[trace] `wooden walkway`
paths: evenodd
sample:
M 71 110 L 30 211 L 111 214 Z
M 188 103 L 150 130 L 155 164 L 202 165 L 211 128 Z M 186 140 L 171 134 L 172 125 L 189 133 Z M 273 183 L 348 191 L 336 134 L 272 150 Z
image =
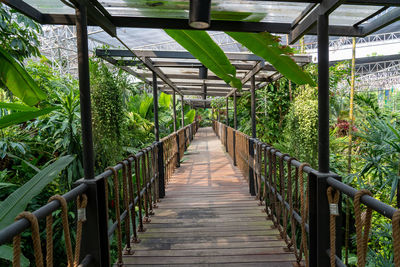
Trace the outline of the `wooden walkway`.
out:
M 201 128 L 189 148 L 182 164 L 176 171 L 168 185 L 165 198 L 161 200 L 150 223 L 145 225 L 146 231 L 139 235 L 141 242 L 132 246 L 135 253 L 131 256 L 124 256 L 125 266 L 138 265 L 178 266 L 296 266 L 294 252 L 288 252 L 285 244 L 280 237 L 278 230 L 273 228 L 271 221 L 267 220 L 265 215 L 255 199 L 249 195 L 247 183 L 238 169 L 234 167 L 211 128 Z

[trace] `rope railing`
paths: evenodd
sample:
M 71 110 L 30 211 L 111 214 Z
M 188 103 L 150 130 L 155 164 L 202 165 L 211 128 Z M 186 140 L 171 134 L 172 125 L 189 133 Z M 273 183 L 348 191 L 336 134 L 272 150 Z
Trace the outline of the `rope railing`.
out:
M 82 179 L 76 182 L 74 189 L 61 196 L 57 195 L 50 198 L 48 203 L 34 212 L 23 212 L 17 216 L 16 221 L 0 231 L 0 245 L 10 243 L 13 239 L 13 266 L 19 267 L 21 263 L 21 233 L 31 228 L 36 267 L 53 266 L 53 212 L 61 208 L 61 214 L 66 252 L 66 257 L 65 261 L 68 267 L 92 265 L 97 266 L 110 266 L 110 257 L 106 258 L 108 262 L 103 262 L 100 258 L 109 253 L 110 240 L 115 234 L 117 249 L 117 266 L 123 266 L 123 255 L 130 255 L 135 253 L 132 244 L 140 242 L 138 232 L 145 231 L 144 224 L 151 222 L 150 216 L 154 214 L 158 202 L 165 194 L 165 186 L 182 157 L 186 148 L 190 143 L 198 129 L 197 121 L 160 140 L 121 161 L 116 165 L 107 169 L 93 179 Z M 73 253 L 71 237 L 71 225 L 68 219 L 68 205 L 73 202 L 76 204 L 76 229 L 75 248 Z M 40 237 L 39 223 L 46 218 L 46 248 L 44 253 L 42 250 L 42 241 Z M 105 225 L 106 229 L 105 235 L 99 233 L 91 240 L 87 240 L 93 230 L 99 228 L 99 224 Z M 95 213 L 86 207 L 92 201 L 99 210 Z M 88 251 L 88 247 L 99 247 L 100 251 L 93 251 L 93 255 L 82 252 Z M 92 214 L 105 214 L 100 219 Z M 96 258 L 96 252 L 101 255 Z M 178 151 L 182 151 L 179 158 Z
M 285 154 L 268 144 L 252 138 L 217 121 L 213 121 L 213 129 L 223 145 L 228 148 L 229 156 L 236 155 L 236 164 L 250 185 L 249 191 L 265 206 L 264 210 L 287 245 L 288 249 L 294 252 L 297 262 L 310 266 L 321 266 L 320 258 L 325 257 L 327 264 L 323 266 L 345 266 L 340 257 L 342 245 L 338 236 L 341 232 L 340 218 L 343 214 L 341 208 L 342 195 L 354 199 L 357 256 L 358 260 L 357 266 L 365 266 L 369 235 L 371 226 L 372 212 L 377 212 L 387 218 L 392 219 L 393 231 L 394 256 L 395 266 L 400 266 L 400 211 L 372 197 L 371 193 L 366 190 L 357 190 L 341 182 L 341 178 L 333 173 L 326 174 L 320 173 L 306 163 L 302 163 L 289 155 Z M 323 253 L 317 252 L 318 247 L 321 242 L 316 242 L 318 236 L 327 237 L 323 244 L 326 248 Z M 228 133 L 227 139 L 223 134 Z M 234 145 L 228 143 L 235 141 Z

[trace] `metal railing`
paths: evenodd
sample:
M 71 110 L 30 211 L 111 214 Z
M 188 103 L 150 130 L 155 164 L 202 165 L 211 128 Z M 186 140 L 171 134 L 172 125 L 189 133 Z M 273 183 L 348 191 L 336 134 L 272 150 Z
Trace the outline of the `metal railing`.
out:
M 343 234 L 341 222 L 343 217 L 342 206 L 342 196 L 346 196 L 354 200 L 355 217 L 357 231 L 364 229 L 366 237 L 357 241 L 357 253 L 359 253 L 358 266 L 365 266 L 369 227 L 372 221 L 365 214 L 375 211 L 387 218 L 392 219 L 395 266 L 399 266 L 400 245 L 400 211 L 374 198 L 366 190 L 357 190 L 341 182 L 341 177 L 333 173 L 321 173 L 311 167 L 307 163 L 303 163 L 269 145 L 251 137 L 219 122 L 213 120 L 213 129 L 231 157 L 248 181 L 249 185 L 249 191 L 259 201 L 260 205 L 265 205 L 265 211 L 280 233 L 281 237 L 286 243 L 288 248 L 295 253 L 296 258 L 299 263 L 305 261 L 307 266 L 344 266 L 341 254 L 343 242 Z M 363 211 L 361 216 L 359 210 Z M 361 204 L 365 206 L 361 209 Z
M 117 265 L 122 267 L 123 263 L 122 255 L 134 253 L 130 243 L 139 242 L 138 233 L 145 231 L 144 224 L 150 222 L 150 216 L 153 215 L 159 199 L 165 197 L 165 186 L 184 154 L 185 149 L 190 143 L 197 131 L 200 124 L 196 121 L 145 148 L 141 150 L 136 154 L 132 155 L 90 180 L 84 178 L 76 182 L 74 189 L 61 196 L 67 203 L 75 201 L 78 197 L 83 195 L 87 196 L 88 207 L 97 207 L 96 212 L 88 208 L 82 210 L 78 208 L 76 217 L 82 219 L 82 214 L 84 214 L 82 222 L 84 221 L 79 246 L 80 246 L 79 259 L 72 266 L 96 266 L 110 266 L 110 238 L 116 234 L 118 255 Z M 9 243 L 23 232 L 33 227 L 28 219 L 22 218 L 0 231 L 0 245 Z M 45 218 L 61 207 L 60 200 L 53 200 L 32 213 L 39 223 Z M 108 221 L 112 220 L 111 226 Z

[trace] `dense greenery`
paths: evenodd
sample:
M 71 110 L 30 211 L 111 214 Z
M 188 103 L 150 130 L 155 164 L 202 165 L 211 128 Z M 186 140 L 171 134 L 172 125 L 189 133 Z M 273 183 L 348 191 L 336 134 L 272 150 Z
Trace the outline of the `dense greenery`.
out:
M 41 27 L 28 18 L 1 5 L 0 10 L 0 71 L 0 228 L 10 223 L 22 209 L 34 210 L 45 204 L 50 196 L 67 192 L 76 180 L 83 176 L 79 89 L 76 77 L 67 75 L 62 76 L 51 69 L 49 60 L 40 56 L 38 48 L 38 36 L 41 32 Z M 343 177 L 343 181 L 356 188 L 366 188 L 372 191 L 375 197 L 393 206 L 400 206 L 399 192 L 400 154 L 399 95 L 393 91 L 388 99 L 380 92 L 358 93 L 355 97 L 352 156 L 348 167 L 349 131 L 349 96 L 348 92 L 349 68 L 347 62 L 331 67 L 330 84 L 331 92 L 331 169 Z M 235 39 L 270 62 L 293 81 L 306 85 L 297 85 L 284 78 L 257 91 L 256 117 L 258 138 L 318 168 L 317 163 L 317 88 L 311 86 L 317 75 L 316 67 L 310 64 L 304 72 L 299 68 L 293 68 L 293 62 L 286 64 L 291 50 L 279 45 L 278 40 L 266 33 L 253 35 L 234 33 L 228 33 Z M 132 79 L 129 75 L 92 57 L 90 67 L 94 143 L 97 173 L 154 141 L 154 129 L 153 97 L 147 85 Z M 221 51 L 213 55 L 202 56 L 206 51 L 217 50 L 206 32 L 182 31 L 167 31 L 188 50 L 201 50 L 200 60 L 224 80 L 237 88 L 241 88 L 235 70 Z M 393 266 L 391 226 L 388 220 L 374 213 L 373 224 L 369 247 L 368 266 Z M 173 131 L 172 96 L 161 93 L 158 100 L 159 104 L 160 134 L 163 138 Z M 238 101 L 238 120 L 239 130 L 249 134 L 251 130 L 250 109 L 250 93 L 242 91 Z M 55 237 L 55 266 L 65 266 L 64 248 L 60 218 L 53 222 Z M 28 266 L 33 257 L 32 244 L 28 240 L 28 232 L 23 234 L 23 265 Z M 225 99 L 219 98 L 211 103 L 221 120 L 225 122 Z M 197 114 L 201 120 L 201 126 L 210 126 L 211 109 L 201 109 Z M 7 265 L 11 251 L 9 246 L 0 246 L 0 265 Z M 186 125 L 194 120 L 196 113 L 186 104 L 184 121 Z M 349 264 L 355 265 L 355 244 L 351 241 Z M 181 103 L 177 103 L 177 128 L 181 127 L 180 111 L 183 107 Z M 354 241 L 354 228 L 350 226 L 351 237 Z M 75 214 L 70 212 L 70 222 L 74 221 Z M 229 117 L 233 119 L 233 110 L 229 109 Z M 347 204 L 353 214 L 351 200 Z
M 330 129 L 331 169 L 343 177 L 343 181 L 358 189 L 365 188 L 370 190 L 376 198 L 395 207 L 400 206 L 397 190 L 400 171 L 399 159 L 400 127 L 398 120 L 400 115 L 398 108 L 400 101 L 399 95 L 394 91 L 390 92 L 388 99 L 383 92 L 356 93 L 355 97 L 352 156 L 350 173 L 348 168 L 349 126 L 349 85 L 350 73 L 349 64 L 344 62 L 330 68 L 330 87 L 331 91 L 330 106 Z M 298 86 L 291 84 L 286 79 L 282 79 L 273 85 L 269 85 L 256 91 L 257 102 L 256 107 L 257 137 L 262 140 L 273 145 L 283 152 L 294 156 L 301 161 L 310 163 L 314 168 L 318 168 L 317 152 L 318 148 L 318 93 L 317 88 L 308 86 Z M 368 266 L 393 266 L 393 255 L 391 231 L 391 222 L 378 214 L 373 212 L 373 223 L 368 255 Z M 241 97 L 237 100 L 238 129 L 251 135 L 250 104 L 250 92 L 241 92 Z M 350 227 L 351 235 L 349 265 L 353 267 L 356 263 L 355 236 L 354 221 Z M 225 122 L 225 99 L 214 100 L 212 105 L 220 115 L 220 121 Z M 311 65 L 306 68 L 315 79 L 317 75 L 316 66 Z M 344 212 L 348 203 L 352 216 L 354 216 L 352 199 L 343 206 Z M 233 126 L 233 108 L 229 112 L 230 126 Z M 218 115 L 213 115 L 216 120 Z M 234 104 L 230 101 L 230 107 Z

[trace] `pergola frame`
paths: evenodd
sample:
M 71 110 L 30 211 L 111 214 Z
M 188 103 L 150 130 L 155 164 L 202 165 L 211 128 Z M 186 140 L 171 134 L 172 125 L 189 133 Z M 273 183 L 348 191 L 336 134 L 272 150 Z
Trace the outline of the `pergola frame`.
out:
M 264 32 L 288 34 L 290 44 L 294 43 L 306 33 L 318 35 L 318 124 L 319 128 L 318 132 L 319 142 L 318 147 L 319 167 L 318 172 L 310 174 L 309 189 L 309 260 L 310 266 L 330 266 L 328 251 L 330 247 L 329 240 L 329 204 L 326 197 L 326 191 L 328 186 L 327 179 L 330 175 L 329 162 L 329 35 L 350 36 L 360 37 L 370 34 L 400 19 L 400 1 L 394 0 L 269 0 L 283 2 L 301 2 L 309 4 L 297 18 L 291 23 L 275 23 L 214 20 L 208 30 L 219 31 Z M 92 266 L 110 266 L 110 261 L 108 233 L 105 205 L 103 180 L 94 179 L 94 166 L 91 111 L 87 25 L 94 25 L 99 26 L 113 37 L 117 37 L 117 27 L 128 27 L 170 29 L 190 29 L 186 19 L 174 19 L 112 16 L 97 0 L 69 0 L 75 10 L 75 15 L 65 14 L 45 14 L 34 8 L 22 0 L 1 0 L 6 4 L 42 24 L 77 25 L 77 35 L 78 59 L 83 150 L 84 182 L 88 187 L 86 193 L 89 199 L 96 200 L 88 202 L 87 211 L 87 223 L 84 223 L 80 258 L 90 255 Z M 382 6 L 380 10 L 356 23 L 348 26 L 329 25 L 329 15 L 343 4 L 372 5 Z M 264 68 L 262 60 L 255 59 L 256 63 L 242 79 L 242 83 L 251 80 L 252 128 L 252 140 L 248 143 L 251 148 L 256 137 L 255 104 L 256 81 L 267 82 L 280 77 L 278 73 L 271 77 L 259 79 L 259 73 Z M 152 82 L 154 93 L 157 97 L 157 83 L 159 79 L 170 87 L 172 91 L 181 95 L 182 107 L 185 103 L 182 90 L 172 83 L 172 76 L 164 75 L 149 57 L 130 50 L 131 56 L 136 57 L 151 71 Z M 119 61 L 108 55 L 103 56 L 116 65 Z M 126 66 L 120 66 L 134 75 L 134 71 Z M 236 98 L 236 92 L 231 90 L 227 94 L 232 95 Z M 210 95 L 210 87 L 202 91 Z M 254 183 L 253 177 L 249 177 L 249 184 Z M 157 98 L 155 97 L 155 112 L 157 112 Z M 182 125 L 184 124 L 183 107 L 182 109 Z M 340 227 L 338 215 L 336 225 Z M 235 129 L 236 127 L 236 106 L 235 108 Z M 371 21 L 363 26 L 363 21 Z M 337 248 L 341 246 L 338 239 Z M 394 7 L 388 11 L 386 7 Z M 341 249 L 336 249 L 339 254 Z

